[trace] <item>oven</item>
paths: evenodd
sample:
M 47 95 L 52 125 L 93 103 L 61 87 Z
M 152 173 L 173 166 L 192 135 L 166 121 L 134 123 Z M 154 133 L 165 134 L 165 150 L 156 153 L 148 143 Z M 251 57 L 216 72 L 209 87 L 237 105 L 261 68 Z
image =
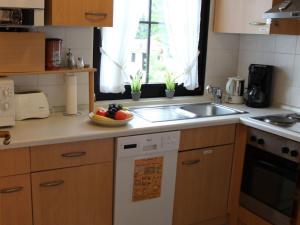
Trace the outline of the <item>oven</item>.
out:
M 240 204 L 244 207 L 265 220 L 275 225 L 291 225 L 294 218 L 297 205 L 296 193 L 298 185 L 299 169 L 298 148 L 300 151 L 300 144 L 296 142 L 267 133 L 255 129 L 251 129 L 249 135 L 246 150 L 244 167 L 241 191 Z

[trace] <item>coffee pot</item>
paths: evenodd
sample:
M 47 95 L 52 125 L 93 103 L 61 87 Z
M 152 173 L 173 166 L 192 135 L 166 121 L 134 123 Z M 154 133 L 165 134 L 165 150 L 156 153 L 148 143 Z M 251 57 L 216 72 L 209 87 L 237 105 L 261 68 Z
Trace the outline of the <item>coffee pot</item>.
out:
M 244 102 L 244 93 L 245 79 L 238 77 L 229 77 L 226 86 L 227 98 L 227 102 L 233 104 L 243 104 Z

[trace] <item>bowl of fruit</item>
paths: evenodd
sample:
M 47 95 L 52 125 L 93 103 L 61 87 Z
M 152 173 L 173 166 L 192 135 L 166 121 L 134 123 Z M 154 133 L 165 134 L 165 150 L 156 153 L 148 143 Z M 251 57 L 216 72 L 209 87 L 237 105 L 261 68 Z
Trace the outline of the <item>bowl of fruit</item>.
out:
M 133 114 L 120 104 L 110 104 L 108 108 L 109 109 L 101 108 L 103 107 L 98 107 L 95 112 L 96 113 L 91 112 L 88 117 L 95 123 L 100 125 L 114 127 L 127 125 L 126 124 L 133 119 Z

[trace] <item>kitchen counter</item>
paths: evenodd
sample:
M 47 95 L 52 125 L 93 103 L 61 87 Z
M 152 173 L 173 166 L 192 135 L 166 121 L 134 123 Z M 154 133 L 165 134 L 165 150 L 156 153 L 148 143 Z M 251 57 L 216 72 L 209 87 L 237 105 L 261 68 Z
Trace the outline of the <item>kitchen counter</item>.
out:
M 229 105 L 225 104 L 225 105 L 235 109 L 247 111 L 250 114 L 243 114 L 231 116 L 224 116 L 174 121 L 167 122 L 151 123 L 136 116 L 127 126 L 111 128 L 99 126 L 94 124 L 89 120 L 87 111 L 82 112 L 81 116 L 65 116 L 61 113 L 52 114 L 49 118 L 23 121 L 17 122 L 15 127 L 1 130 L 9 130 L 12 137 L 12 141 L 10 145 L 6 146 L 0 144 L 0 149 L 16 148 L 60 143 L 117 137 L 159 132 L 164 132 L 168 131 L 210 126 L 238 123 L 242 123 L 248 126 L 253 127 L 291 139 L 300 142 L 300 134 L 298 133 L 286 131 L 286 130 L 251 119 L 250 117 L 288 112 L 287 110 L 278 108 L 256 109 L 250 108 L 243 105 Z M 195 99 L 189 102 L 185 101 L 185 103 L 194 103 Z

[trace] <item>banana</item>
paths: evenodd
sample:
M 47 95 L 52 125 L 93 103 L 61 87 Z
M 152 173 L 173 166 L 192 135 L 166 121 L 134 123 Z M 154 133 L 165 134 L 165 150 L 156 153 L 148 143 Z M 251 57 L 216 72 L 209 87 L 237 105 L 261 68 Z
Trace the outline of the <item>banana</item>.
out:
M 113 119 L 106 117 L 101 116 L 94 114 L 92 118 L 95 120 L 100 121 L 115 121 Z

